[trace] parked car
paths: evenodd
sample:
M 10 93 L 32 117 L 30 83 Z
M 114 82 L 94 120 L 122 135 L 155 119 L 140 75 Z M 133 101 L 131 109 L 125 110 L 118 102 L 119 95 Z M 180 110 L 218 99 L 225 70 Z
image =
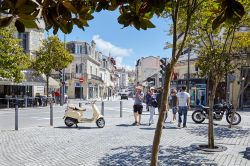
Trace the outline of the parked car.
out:
M 123 99 L 127 99 L 128 101 L 128 94 L 124 93 L 122 93 L 121 96 L 121 101 Z

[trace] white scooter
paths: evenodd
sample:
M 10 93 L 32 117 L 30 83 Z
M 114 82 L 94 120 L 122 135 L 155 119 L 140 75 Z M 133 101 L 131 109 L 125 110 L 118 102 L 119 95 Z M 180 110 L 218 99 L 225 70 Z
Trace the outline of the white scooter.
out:
M 95 103 L 97 102 L 95 101 L 93 101 L 85 104 L 91 104 L 92 108 L 92 112 L 93 112 L 92 118 L 84 118 L 84 113 L 86 110 L 86 108 L 73 106 L 74 105 L 69 105 L 66 110 L 63 118 L 66 126 L 71 127 L 72 127 L 75 123 L 76 127 L 78 127 L 77 123 L 90 123 L 95 122 L 96 124 L 99 128 L 103 128 L 105 125 L 105 121 L 103 115 L 102 116 L 98 108 Z

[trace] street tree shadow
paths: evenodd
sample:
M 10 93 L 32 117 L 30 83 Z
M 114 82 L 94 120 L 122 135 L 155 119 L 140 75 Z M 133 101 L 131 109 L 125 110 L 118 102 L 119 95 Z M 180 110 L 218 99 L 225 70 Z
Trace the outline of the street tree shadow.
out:
M 129 124 L 119 124 L 115 126 L 120 127 L 130 127 L 135 125 Z
M 135 127 L 133 126 L 137 127 L 135 126 L 139 127 L 137 125 L 129 124 L 119 124 L 115 126 L 120 127 Z M 144 123 L 144 124 L 139 125 L 141 126 L 148 126 L 148 125 Z
M 250 131 L 249 129 L 235 128 L 228 128 L 228 126 L 223 127 L 223 126 L 219 125 L 221 126 L 214 126 L 214 134 L 216 138 L 238 138 L 249 137 L 250 135 Z M 204 126 L 198 125 L 200 126 L 189 128 L 187 128 L 187 132 L 193 134 L 194 134 L 198 136 L 202 136 L 207 137 L 208 133 L 208 126 Z
M 182 129 L 175 126 L 165 126 L 161 129 L 163 130 L 172 129 Z M 146 128 L 141 128 L 139 129 L 146 130 L 154 130 L 157 128 L 155 127 L 144 127 Z
M 92 127 L 80 126 L 76 127 L 74 126 L 70 127 L 64 126 L 58 126 L 53 128 L 64 129 L 100 129 L 97 127 Z
M 99 165 L 104 166 L 111 166 L 109 165 L 116 166 L 131 166 L 135 165 L 138 166 L 145 166 L 150 165 L 151 155 L 151 146 L 128 146 L 124 147 L 114 148 L 110 154 L 105 154 L 107 155 L 100 160 L 99 161 Z M 163 149 L 162 148 L 159 152 L 158 159 L 158 166 L 174 165 L 183 166 L 199 166 L 203 165 L 216 166 L 218 165 L 212 161 L 210 161 L 204 157 L 199 154 L 203 153 L 205 152 L 198 151 L 194 149 L 191 147 L 186 147 L 170 146 L 170 147 Z

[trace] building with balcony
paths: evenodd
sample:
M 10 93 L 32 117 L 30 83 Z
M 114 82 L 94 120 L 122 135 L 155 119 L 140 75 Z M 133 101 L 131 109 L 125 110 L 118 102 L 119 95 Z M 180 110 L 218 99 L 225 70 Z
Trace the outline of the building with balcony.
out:
M 72 98 L 80 98 L 84 99 L 97 98 L 101 97 L 101 93 L 102 89 L 104 83 L 101 76 L 100 67 L 102 61 L 102 55 L 100 52 L 96 51 L 96 46 L 94 41 L 92 41 L 90 45 L 86 42 L 78 41 L 72 41 L 67 43 L 67 48 L 74 56 L 74 60 L 70 66 L 66 69 L 65 68 L 66 78 L 66 91 L 69 97 Z
M 101 93 L 102 95 L 100 96 L 104 99 L 108 98 L 108 99 L 115 93 L 116 89 L 115 90 L 116 85 L 117 77 L 115 74 L 115 68 L 116 70 L 115 64 L 116 66 L 115 61 L 110 55 L 108 56 L 103 55 L 102 58 L 102 62 L 100 68 L 101 75 L 103 82 L 104 80 L 104 85 L 101 90 L 102 90 Z
M 118 76 L 118 89 L 123 89 L 128 88 L 128 80 L 129 82 L 128 77 L 128 70 L 127 72 L 125 68 L 119 68 L 115 70 Z
M 155 57 L 153 56 L 149 56 L 147 57 L 143 57 L 138 60 L 137 60 L 135 72 L 136 74 L 136 84 L 141 84 L 145 83 L 145 80 L 156 73 L 159 73 L 160 69 L 160 58 L 159 56 Z M 159 82 L 157 79 L 157 83 Z

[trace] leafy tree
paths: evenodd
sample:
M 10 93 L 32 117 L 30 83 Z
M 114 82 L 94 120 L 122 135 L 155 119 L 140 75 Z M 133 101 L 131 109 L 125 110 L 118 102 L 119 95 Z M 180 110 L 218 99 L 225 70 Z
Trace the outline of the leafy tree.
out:
M 23 32 L 25 28 L 37 28 L 37 18 L 40 17 L 45 21 L 46 29 L 48 30 L 52 28 L 54 29 L 54 34 L 56 34 L 59 29 L 65 33 L 70 33 L 75 25 L 82 29 L 88 26 L 88 21 L 95 18 L 91 15 L 95 12 L 99 12 L 102 10 L 107 10 L 112 11 L 119 9 L 121 15 L 118 18 L 118 22 L 126 27 L 131 25 L 138 29 L 154 28 L 155 27 L 150 20 L 155 13 L 158 17 L 166 10 L 172 7 L 172 0 L 101 0 L 39 0 L 1 0 L 0 13 L 6 15 L 0 21 L 0 27 L 4 27 L 10 24 L 10 22 L 15 21 L 15 25 L 19 32 Z M 244 9 L 242 5 L 235 0 L 220 0 L 220 9 L 213 12 L 218 16 L 214 18 L 213 28 L 215 28 L 226 20 L 230 20 L 235 21 L 239 20 L 244 13 Z
M 172 22 L 171 33 L 173 37 L 171 46 L 172 50 L 172 55 L 171 60 L 166 67 L 165 76 L 164 75 L 165 81 L 163 82 L 165 82 L 161 101 L 162 101 L 161 105 L 161 109 L 159 114 L 159 118 L 157 123 L 157 127 L 155 131 L 155 133 L 152 151 L 152 156 L 151 165 L 153 166 L 157 165 L 158 155 L 160 140 L 162 134 L 162 130 L 165 117 L 167 109 L 168 101 L 168 97 L 170 86 L 171 77 L 174 70 L 174 67 L 178 60 L 181 55 L 183 48 L 185 47 L 186 41 L 189 35 L 189 29 L 191 25 L 191 22 L 192 16 L 195 12 L 196 8 L 202 3 L 202 1 L 196 0 L 187 0 L 189 1 L 184 0 L 174 1 L 175 0 L 171 1 L 172 6 L 166 10 L 167 12 L 163 16 L 171 18 Z
M 197 65 L 201 70 L 201 76 L 208 76 L 209 97 L 208 95 L 210 109 L 209 114 L 208 139 L 208 148 L 215 148 L 214 142 L 213 119 L 213 107 L 217 85 L 224 79 L 225 75 L 232 71 L 236 68 L 236 64 L 231 63 L 233 57 L 231 55 L 232 47 L 232 43 L 234 39 L 234 35 L 236 28 L 240 26 L 242 22 L 234 22 L 231 24 L 227 24 L 223 23 L 215 27 L 218 29 L 214 29 L 214 25 L 210 19 L 214 15 L 211 11 L 219 9 L 219 5 L 210 1 L 207 1 L 201 6 L 194 17 L 195 20 L 193 26 L 194 24 L 195 29 L 192 29 L 194 33 L 193 39 L 195 39 L 193 47 L 197 49 L 198 59 Z
M 21 82 L 24 78 L 22 71 L 28 68 L 30 60 L 29 59 L 29 55 L 25 54 L 20 44 L 20 39 L 17 39 L 15 35 L 16 32 L 14 28 L 10 27 L 5 27 L 7 28 L 1 28 L 0 31 L 0 76 L 5 78 L 9 78 L 10 80 L 18 83 Z
M 63 69 L 67 67 L 73 60 L 73 55 L 72 55 L 65 49 L 64 45 L 65 44 L 61 42 L 57 36 L 50 36 L 52 37 L 48 37 L 48 39 L 44 40 L 41 47 L 37 52 L 37 58 L 34 60 L 32 65 L 33 69 L 35 69 L 38 74 L 42 74 L 42 73 L 46 75 L 47 89 L 47 95 L 48 97 L 49 78 L 53 70 L 58 71 Z

